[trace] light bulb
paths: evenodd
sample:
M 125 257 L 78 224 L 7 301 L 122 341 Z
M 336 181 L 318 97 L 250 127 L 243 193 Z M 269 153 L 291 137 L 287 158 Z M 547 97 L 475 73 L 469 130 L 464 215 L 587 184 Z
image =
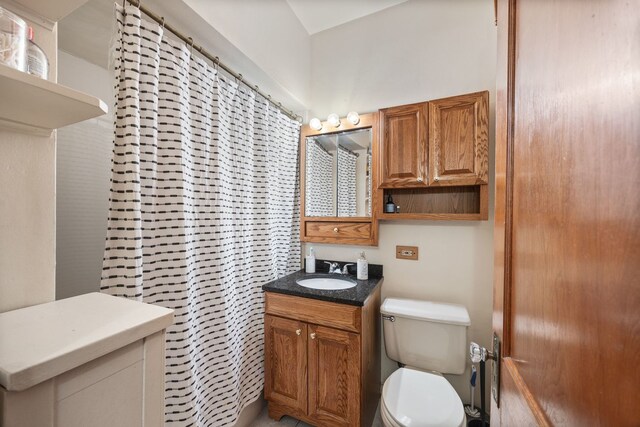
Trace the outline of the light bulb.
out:
M 313 130 L 320 131 L 322 128 L 322 123 L 319 119 L 314 117 L 310 120 L 309 125 Z
M 339 116 L 335 113 L 330 113 L 327 120 L 330 125 L 334 127 L 339 127 L 341 124 Z
M 353 125 L 357 125 L 360 121 L 360 118 L 357 112 L 353 111 L 351 112 L 349 112 L 347 116 L 347 120 Z

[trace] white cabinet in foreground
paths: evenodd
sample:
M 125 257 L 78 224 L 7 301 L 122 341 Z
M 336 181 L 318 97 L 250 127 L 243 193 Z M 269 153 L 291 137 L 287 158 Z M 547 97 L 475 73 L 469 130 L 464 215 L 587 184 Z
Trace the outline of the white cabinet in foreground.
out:
M 46 426 L 56 427 L 91 426 L 95 427 L 120 426 L 162 426 L 164 422 L 164 369 L 165 329 L 173 322 L 173 310 L 98 293 L 91 293 L 67 299 L 25 308 L 0 314 L 0 425 L 7 427 Z

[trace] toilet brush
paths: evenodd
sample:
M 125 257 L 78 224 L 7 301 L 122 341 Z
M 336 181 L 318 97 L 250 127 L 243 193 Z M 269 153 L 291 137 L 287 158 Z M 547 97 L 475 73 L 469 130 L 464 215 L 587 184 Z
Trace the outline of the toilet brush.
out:
M 470 405 L 465 406 L 465 411 L 468 416 L 473 418 L 477 418 L 480 416 L 480 412 L 476 409 L 474 403 L 476 378 L 477 374 L 475 365 L 472 364 L 471 368 L 470 389 Z

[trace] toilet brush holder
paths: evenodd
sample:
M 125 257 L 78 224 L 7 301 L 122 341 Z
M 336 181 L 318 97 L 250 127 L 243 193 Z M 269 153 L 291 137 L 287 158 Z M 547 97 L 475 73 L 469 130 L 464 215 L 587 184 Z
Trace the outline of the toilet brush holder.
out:
M 476 368 L 473 363 L 471 367 L 470 388 L 470 405 L 465 405 L 464 409 L 467 416 L 471 418 L 480 418 L 480 411 L 474 404 L 475 393 L 475 389 L 477 373 Z
M 467 427 L 489 427 L 489 422 L 485 404 L 485 365 L 486 359 L 496 357 L 484 348 L 473 342 L 470 343 L 470 353 L 471 363 L 480 363 L 480 391 L 481 397 L 480 418 L 476 419 L 468 420 Z

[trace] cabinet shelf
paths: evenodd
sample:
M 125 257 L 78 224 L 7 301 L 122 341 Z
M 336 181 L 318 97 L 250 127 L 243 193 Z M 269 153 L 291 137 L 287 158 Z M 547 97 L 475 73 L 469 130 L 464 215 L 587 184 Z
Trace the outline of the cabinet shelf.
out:
M 4 128 L 13 127 L 30 130 L 31 132 L 38 133 L 50 132 L 55 129 L 103 115 L 108 111 L 107 105 L 100 99 L 55 83 L 28 74 L 0 64 L 0 127 Z
M 389 213 L 379 212 L 378 220 L 418 220 L 469 221 L 486 220 L 488 216 L 488 185 L 483 185 L 468 186 L 432 187 L 409 189 L 386 189 L 381 191 L 381 199 L 386 200 L 387 195 L 391 195 L 395 204 L 400 206 L 400 213 Z
M 483 220 L 485 219 L 482 214 L 478 213 L 394 213 L 396 214 L 388 213 L 379 214 L 379 220 L 438 220 L 449 221 L 453 220 L 458 221 L 472 221 Z

